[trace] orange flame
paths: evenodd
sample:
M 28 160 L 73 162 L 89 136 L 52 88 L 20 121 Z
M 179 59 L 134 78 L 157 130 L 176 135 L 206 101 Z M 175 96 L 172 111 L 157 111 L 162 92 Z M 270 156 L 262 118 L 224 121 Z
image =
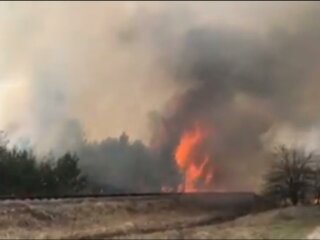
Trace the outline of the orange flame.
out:
M 206 137 L 206 133 L 197 125 L 190 131 L 188 131 L 183 134 L 180 140 L 180 142 L 175 152 L 175 158 L 177 165 L 184 175 L 184 184 L 179 187 L 179 191 L 188 192 L 194 192 L 204 190 L 212 182 L 213 174 L 212 170 L 209 165 L 209 159 L 208 155 L 202 153 L 199 149 Z M 199 183 L 202 183 L 202 186 L 199 186 Z

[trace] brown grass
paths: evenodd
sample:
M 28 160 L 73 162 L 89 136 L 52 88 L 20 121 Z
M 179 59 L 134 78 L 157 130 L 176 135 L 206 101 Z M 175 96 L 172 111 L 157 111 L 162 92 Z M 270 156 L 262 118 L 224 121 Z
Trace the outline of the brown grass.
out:
M 122 200 L 118 201 L 104 200 L 98 200 L 94 201 L 88 200 L 74 202 L 60 201 L 56 201 L 41 203 L 16 202 L 0 203 L 0 236 L 2 239 L 9 238 L 21 239 L 25 238 L 48 239 L 52 238 L 55 239 L 85 239 L 117 237 L 135 234 L 146 234 L 159 231 L 165 231 L 169 229 L 186 228 L 208 224 L 213 222 L 235 217 L 235 213 L 204 209 L 198 206 L 190 207 L 190 205 L 186 207 L 172 199 L 160 199 L 156 200 Z
M 317 207 L 291 207 L 283 209 L 267 211 L 262 213 L 241 217 L 235 220 L 220 224 L 202 226 L 193 228 L 176 229 L 174 230 L 159 232 L 155 232 L 151 234 L 141 235 L 135 235 L 125 236 L 129 239 L 305 239 L 320 223 L 320 209 Z
M 239 213 L 226 209 L 217 210 L 204 208 L 196 204 L 185 205 L 173 199 L 135 200 L 131 199 L 123 200 L 93 200 L 71 201 L 21 202 L 0 202 L 0 239 L 90 239 L 105 238 L 124 239 L 213 239 L 248 239 L 303 238 L 317 226 L 320 218 L 320 209 L 316 207 L 300 207 L 275 210 L 239 217 Z

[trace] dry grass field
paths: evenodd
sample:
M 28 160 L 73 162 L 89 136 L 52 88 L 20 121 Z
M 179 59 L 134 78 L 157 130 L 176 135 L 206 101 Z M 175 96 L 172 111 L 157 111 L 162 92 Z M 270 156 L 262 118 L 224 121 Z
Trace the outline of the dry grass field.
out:
M 264 239 L 269 238 L 305 238 L 312 233 L 320 222 L 320 209 L 316 207 L 305 207 L 287 208 L 279 210 L 272 210 L 243 216 L 246 212 L 237 210 L 232 207 L 210 207 L 195 201 L 182 201 L 177 198 L 121 199 L 107 199 L 60 200 L 40 201 L 8 201 L 0 202 L 0 239 L 98 239 L 104 238 L 125 239 L 148 239 L 152 238 L 163 239 L 198 239 L 245 238 L 249 239 L 256 238 Z
M 175 198 L 169 198 L 149 199 L 134 199 L 108 200 L 100 199 L 68 200 L 34 201 L 8 201 L 0 203 L 0 235 L 1 239 L 11 238 L 20 239 L 30 238 L 45 239 L 53 238 L 66 239 L 114 238 L 137 234 L 146 234 L 173 229 L 179 229 L 192 227 L 214 223 L 234 218 L 241 213 L 234 211 L 229 211 L 225 210 L 221 211 L 204 207 L 200 204 L 184 203 Z
M 161 232 L 154 232 L 150 234 L 138 234 L 126 236 L 129 239 L 320 239 L 320 229 L 316 226 L 320 226 L 320 208 L 316 207 L 291 207 L 278 210 L 272 210 L 256 214 L 252 214 L 219 224 L 210 224 L 203 226 L 199 226 L 192 228 L 177 229 Z

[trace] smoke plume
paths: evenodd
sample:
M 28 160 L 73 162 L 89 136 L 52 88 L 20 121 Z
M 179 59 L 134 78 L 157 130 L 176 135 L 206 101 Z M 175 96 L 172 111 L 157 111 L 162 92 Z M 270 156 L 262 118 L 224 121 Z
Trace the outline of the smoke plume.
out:
M 0 59 L 0 128 L 6 131 L 12 142 L 22 147 L 33 146 L 40 155 L 51 150 L 58 155 L 68 150 L 78 151 L 84 170 L 101 183 L 107 182 L 120 188 L 137 189 L 159 189 L 161 184 L 168 186 L 177 186 L 181 181 L 181 173 L 177 168 L 174 158 L 174 153 L 182 135 L 197 123 L 210 133 L 201 147 L 209 154 L 216 171 L 212 188 L 232 190 L 255 190 L 268 158 L 268 152 L 277 144 L 300 144 L 309 149 L 318 151 L 320 138 L 318 104 L 320 96 L 317 91 L 319 84 L 318 78 L 320 59 L 320 30 L 317 25 L 320 19 L 319 3 L 251 2 L 175 2 L 171 4 L 155 2 L 150 3 L 134 2 L 69 2 L 15 3 L 5 2 L 0 4 L 0 47 L 2 51 Z M 126 132 L 134 140 L 130 142 L 122 132 Z M 154 183 L 146 186 L 147 181 Z

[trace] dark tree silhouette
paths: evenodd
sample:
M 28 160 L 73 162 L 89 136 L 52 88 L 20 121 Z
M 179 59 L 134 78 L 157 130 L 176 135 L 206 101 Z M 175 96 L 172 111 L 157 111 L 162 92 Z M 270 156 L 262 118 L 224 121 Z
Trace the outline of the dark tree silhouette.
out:
M 81 174 L 81 171 L 78 166 L 79 158 L 74 154 L 67 153 L 57 160 L 56 168 L 54 170 L 55 176 L 56 176 L 59 187 L 59 192 L 72 193 L 78 192 L 84 188 L 87 180 L 86 177 Z
M 54 168 L 54 164 L 53 159 L 51 160 L 52 159 L 44 161 L 43 161 L 39 163 L 40 181 L 40 189 L 39 194 L 44 195 L 55 195 L 59 194 L 58 183 L 57 178 L 55 174 Z
M 310 153 L 308 154 L 303 151 L 299 149 L 292 149 L 282 146 L 277 149 L 276 153 L 276 157 L 269 170 L 265 177 L 265 181 L 264 194 L 274 199 L 274 200 L 281 201 L 289 199 L 294 206 L 301 202 L 305 199 L 306 195 L 311 188 L 314 175 L 311 166 L 312 154 Z
M 15 148 L 11 149 L 7 147 L 7 142 L 2 135 L 0 138 L 0 195 L 5 196 L 20 196 L 43 195 L 58 195 L 76 193 L 82 190 L 86 185 L 86 177 L 82 175 L 81 171 L 78 166 L 79 159 L 76 155 L 68 153 L 57 159 L 57 160 L 52 157 L 47 158 L 41 160 L 36 158 L 32 151 L 23 150 L 19 150 Z
M 314 170 L 313 186 L 313 190 L 315 201 L 315 202 L 318 206 L 320 203 L 320 165 L 317 165 Z

